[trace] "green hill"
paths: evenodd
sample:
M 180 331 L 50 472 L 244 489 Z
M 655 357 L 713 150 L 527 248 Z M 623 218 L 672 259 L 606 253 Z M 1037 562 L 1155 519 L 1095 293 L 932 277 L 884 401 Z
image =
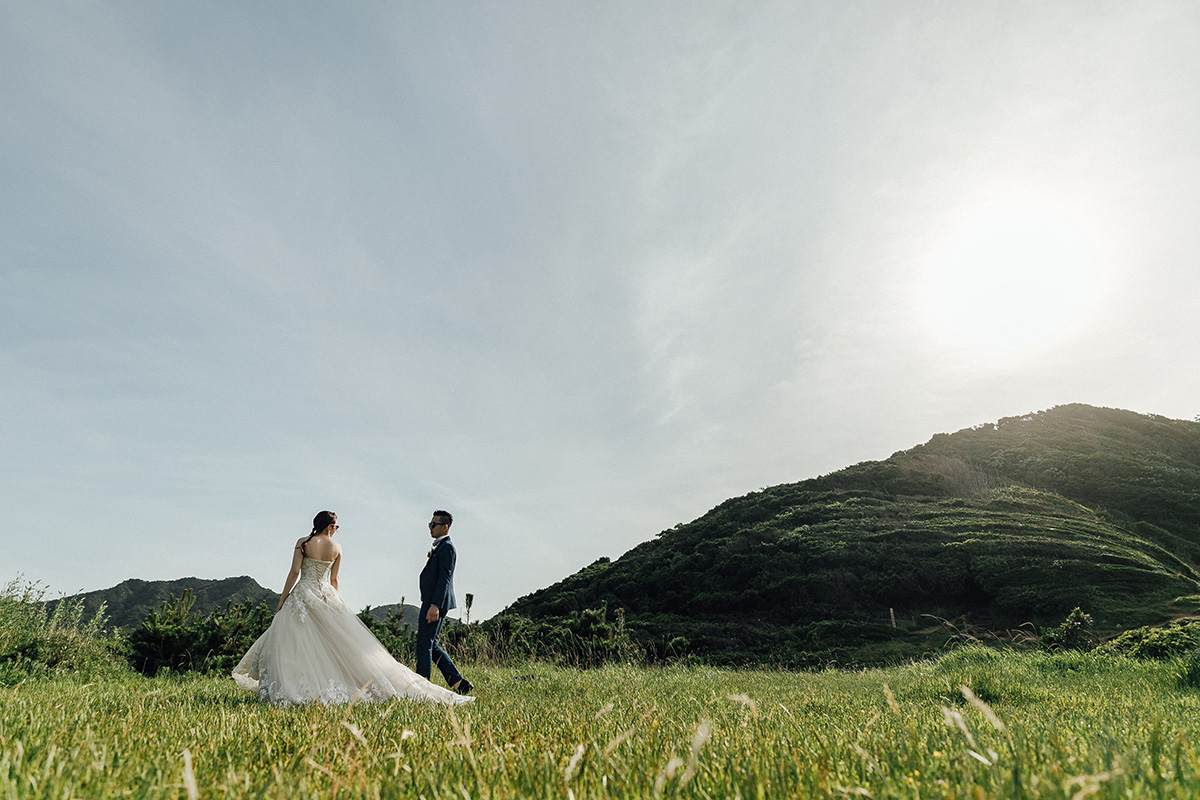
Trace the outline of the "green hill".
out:
M 129 579 L 111 588 L 71 596 L 82 599 L 86 615 L 92 616 L 103 602 L 106 607 L 105 614 L 111 627 L 137 628 L 150 612 L 157 609 L 172 596 L 181 597 L 186 590 L 191 589 L 195 596 L 194 610 L 205 615 L 218 608 L 223 608 L 227 602 L 240 603 L 248 599 L 256 605 L 265 601 L 273 610 L 279 599 L 279 594 L 261 586 L 253 579 L 247 576 L 216 580 L 189 578 L 167 581 L 149 581 Z M 52 608 L 59 601 L 51 601 L 48 605 Z
M 1077 605 L 1093 615 L 1098 626 L 1116 629 L 1160 622 L 1200 604 L 1200 423 L 1071 404 L 935 437 L 927 444 L 811 480 L 777 486 L 726 501 L 697 520 L 665 531 L 614 561 L 602 559 L 557 584 L 518 600 L 501 614 L 551 621 L 590 607 L 622 608 L 632 635 L 661 652 L 690 652 L 717 662 L 771 662 L 798 666 L 845 660 L 871 661 L 917 654 L 925 640 L 913 635 L 940 617 L 993 630 L 1058 622 Z

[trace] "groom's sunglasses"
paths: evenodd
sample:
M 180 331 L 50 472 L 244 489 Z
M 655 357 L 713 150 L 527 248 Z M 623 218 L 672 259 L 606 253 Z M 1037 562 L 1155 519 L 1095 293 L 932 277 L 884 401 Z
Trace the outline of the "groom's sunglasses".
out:
M 447 524 L 448 523 L 440 523 L 430 522 L 428 525 L 429 529 L 433 529 L 436 527 Z

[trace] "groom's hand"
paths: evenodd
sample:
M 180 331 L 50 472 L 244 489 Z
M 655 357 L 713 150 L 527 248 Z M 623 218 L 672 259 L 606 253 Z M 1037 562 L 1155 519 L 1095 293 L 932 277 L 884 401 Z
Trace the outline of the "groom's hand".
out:
M 426 622 L 431 624 L 436 622 L 440 618 L 439 608 L 435 605 L 431 605 L 427 611 Z

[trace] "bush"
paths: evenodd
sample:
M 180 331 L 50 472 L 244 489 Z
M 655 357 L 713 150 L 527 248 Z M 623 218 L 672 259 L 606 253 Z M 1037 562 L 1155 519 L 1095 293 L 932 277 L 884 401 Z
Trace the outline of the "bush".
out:
M 103 606 L 90 619 L 85 618 L 82 600 L 65 598 L 55 603 L 52 612 L 44 600 L 45 588 L 18 577 L 0 589 L 0 684 L 12 684 L 28 677 L 68 670 L 86 674 L 107 673 L 120 670 L 125 643 L 120 634 L 104 636 L 105 619 Z
M 1096 647 L 1097 638 L 1093 631 L 1093 621 L 1091 615 L 1083 612 L 1080 607 L 1076 607 L 1058 627 L 1044 630 L 1041 637 L 1041 643 L 1048 650 L 1087 650 Z
M 1200 648 L 1200 622 L 1189 620 L 1180 620 L 1164 626 L 1145 627 L 1127 631 L 1105 644 L 1103 649 L 1107 652 L 1139 658 L 1163 660 L 1186 655 Z
M 611 663 L 626 663 L 643 659 L 643 651 L 634 641 L 625 625 L 623 608 L 615 611 L 615 620 L 609 621 L 607 605 L 603 602 L 599 607 L 572 612 L 566 616 L 535 620 L 516 614 L 508 613 L 494 617 L 481 626 L 460 626 L 469 629 L 462 634 L 475 649 L 485 648 L 493 658 L 501 660 L 545 660 L 562 666 L 593 667 Z M 687 640 L 680 637 L 674 642 L 678 646 L 686 645 Z
M 193 610 L 195 596 L 189 588 L 181 597 L 166 600 L 158 611 L 151 612 L 142 624 L 129 637 L 130 663 L 139 672 L 152 676 L 164 668 L 179 671 L 209 672 L 214 671 L 230 672 L 254 642 L 269 626 L 272 616 L 265 602 L 255 607 L 250 599 L 238 604 L 227 603 L 224 609 L 218 609 L 205 616 Z

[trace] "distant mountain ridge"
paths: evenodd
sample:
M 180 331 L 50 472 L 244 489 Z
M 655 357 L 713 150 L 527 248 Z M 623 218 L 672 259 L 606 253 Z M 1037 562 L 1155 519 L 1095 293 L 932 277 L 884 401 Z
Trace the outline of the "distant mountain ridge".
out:
M 415 632 L 417 628 L 420 608 L 409 604 L 388 604 L 381 606 L 368 606 L 367 610 L 371 617 L 378 621 L 385 621 L 393 611 L 399 609 L 405 625 Z
M 85 613 L 91 617 L 104 604 L 109 627 L 137 628 L 150 612 L 159 609 L 163 602 L 173 597 L 181 597 L 185 591 L 191 589 L 195 596 L 194 610 L 204 615 L 231 602 L 236 604 L 249 600 L 256 605 L 265 601 L 273 610 L 281 595 L 262 586 L 247 575 L 223 579 L 182 578 L 175 580 L 147 581 L 135 578 L 127 579 L 114 587 L 70 596 L 82 600 Z M 51 601 L 51 607 L 59 601 Z
M 629 630 L 640 640 L 669 654 L 693 653 L 716 661 L 814 665 L 836 660 L 884 660 L 917 654 L 905 636 L 940 618 L 991 629 L 1056 623 L 1078 605 L 1109 630 L 1153 623 L 1200 609 L 1200 423 L 1074 403 L 933 437 L 928 443 L 810 480 L 775 486 L 724 502 L 696 520 L 665 531 L 613 561 L 604 558 L 556 584 L 519 599 L 491 622 L 512 614 L 550 622 L 590 608 L 622 609 Z
M 109 627 L 137 628 L 150 612 L 157 610 L 172 597 L 181 597 L 189 588 L 195 596 L 194 611 L 206 615 L 228 603 L 237 604 L 250 600 L 254 605 L 265 602 L 273 611 L 278 602 L 280 594 L 262 586 L 247 575 L 223 579 L 182 578 L 174 580 L 147 581 L 138 579 L 129 579 L 111 588 L 73 595 L 66 599 L 81 599 L 86 617 L 93 617 L 103 602 Z M 392 610 L 402 608 L 400 603 L 369 607 L 369 614 L 376 620 L 385 621 Z M 405 623 L 415 631 L 420 608 L 404 603 L 401 613 Z M 51 610 L 60 600 L 52 600 L 47 604 Z

